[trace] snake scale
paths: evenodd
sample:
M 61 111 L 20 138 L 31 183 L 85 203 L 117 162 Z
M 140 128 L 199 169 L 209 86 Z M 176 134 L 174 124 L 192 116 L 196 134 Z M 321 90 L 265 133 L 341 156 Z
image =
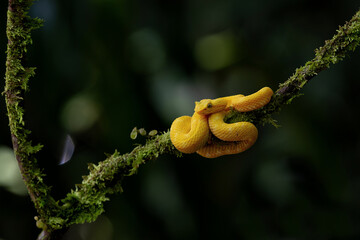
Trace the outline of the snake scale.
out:
M 251 147 L 257 139 L 258 135 L 258 130 L 251 122 L 240 122 L 228 124 L 224 122 L 225 115 L 232 109 L 241 112 L 246 112 L 256 110 L 268 104 L 274 92 L 268 87 L 264 87 L 255 93 L 245 96 L 241 94 L 214 99 L 204 99 L 199 102 L 195 102 L 194 114 L 191 116 L 182 116 L 175 119 L 172 124 L 170 130 L 170 137 L 173 144 L 180 152 L 187 153 L 197 153 L 202 156 L 208 158 L 215 158 L 220 156 L 239 153 L 244 151 Z M 214 141 L 211 137 L 212 134 L 222 141 Z

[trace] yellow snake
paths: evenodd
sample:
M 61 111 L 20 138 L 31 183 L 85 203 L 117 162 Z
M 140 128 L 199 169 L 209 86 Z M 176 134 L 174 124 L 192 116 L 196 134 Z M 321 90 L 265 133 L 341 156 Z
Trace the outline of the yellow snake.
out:
M 184 153 L 192 153 L 196 152 L 203 157 L 212 158 L 218 157 L 223 155 L 236 154 L 244 151 L 251 147 L 256 141 L 258 134 L 257 128 L 251 122 L 240 122 L 229 124 L 224 122 L 225 115 L 232 109 L 242 112 L 246 112 L 258 109 L 264 106 L 270 101 L 273 92 L 269 87 L 265 87 L 253 94 L 246 96 L 240 94 L 231 96 L 214 99 L 204 99 L 199 102 L 195 102 L 195 107 L 193 116 L 183 116 L 175 119 L 172 124 L 170 130 L 170 137 L 173 144 L 178 150 Z M 214 141 L 211 137 L 211 132 L 214 136 L 223 141 Z

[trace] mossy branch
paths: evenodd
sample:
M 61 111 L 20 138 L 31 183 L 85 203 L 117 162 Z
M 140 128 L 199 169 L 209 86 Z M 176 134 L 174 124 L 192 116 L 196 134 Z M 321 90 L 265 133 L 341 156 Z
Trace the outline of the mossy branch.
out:
M 102 202 L 107 200 L 106 195 L 110 193 L 122 191 L 120 183 L 124 176 L 132 175 L 136 171 L 140 164 L 155 158 L 159 155 L 165 153 L 180 154 L 174 147 L 170 140 L 169 132 L 166 132 L 148 141 L 146 145 L 137 147 L 129 154 L 120 155 L 116 152 L 98 165 L 90 167 L 90 174 L 86 176 L 82 184 L 69 194 L 66 198 L 62 200 L 65 204 L 64 206 L 72 206 L 71 209 L 75 208 L 79 208 L 78 214 L 72 216 L 73 218 L 67 224 L 94 220 L 98 214 L 102 213 Z M 359 10 L 351 20 L 337 30 L 337 34 L 330 40 L 325 41 L 325 45 L 316 50 L 315 58 L 296 70 L 295 72 L 286 82 L 282 83 L 276 91 L 270 103 L 261 109 L 251 112 L 246 113 L 232 112 L 226 117 L 228 122 L 250 121 L 258 125 L 263 125 L 267 123 L 277 125 L 271 116 L 275 112 L 280 112 L 282 106 L 290 103 L 295 98 L 301 95 L 300 91 L 307 82 L 323 70 L 329 68 L 331 64 L 335 64 L 345 58 L 347 53 L 355 50 L 360 43 L 360 12 Z M 94 210 L 94 204 L 96 208 L 95 214 L 91 213 L 89 209 Z M 92 203 L 90 208 L 86 204 Z
M 263 108 L 256 111 L 246 113 L 232 112 L 227 117 L 227 121 L 229 122 L 250 121 L 257 125 L 263 125 L 267 123 L 277 126 L 275 121 L 272 119 L 271 114 L 279 112 L 284 105 L 289 104 L 297 97 L 301 96 L 300 91 L 306 83 L 322 71 L 329 68 L 331 64 L 336 64 L 345 58 L 348 53 L 353 51 L 360 45 L 360 10 L 352 18 L 351 20 L 347 22 L 342 26 L 340 26 L 333 38 L 325 41 L 325 45 L 315 50 L 315 57 L 311 60 L 305 63 L 305 65 L 297 68 L 294 74 L 285 82 L 280 84 L 272 98 L 271 102 Z
M 174 154 L 181 154 L 174 147 L 170 140 L 169 132 L 166 132 L 148 141 L 144 146 L 138 146 L 129 154 L 120 155 L 116 152 L 97 166 L 91 165 L 90 170 L 90 174 L 84 178 L 83 183 L 62 200 L 66 209 L 78 209 L 75 214 L 65 215 L 73 217 L 70 219 L 66 219 L 67 224 L 78 223 L 94 220 L 98 214 L 102 213 L 102 202 L 107 200 L 106 194 L 122 191 L 120 183 L 124 176 L 132 175 L 138 169 L 139 165 L 148 161 L 156 158 L 161 154 L 167 153 Z M 346 54 L 354 50 L 360 44 L 360 10 L 352 19 L 343 26 L 339 28 L 336 35 L 330 40 L 326 41 L 324 46 L 316 50 L 315 58 L 296 70 L 294 74 L 285 82 L 281 84 L 275 93 L 270 103 L 261 109 L 247 113 L 231 112 L 227 118 L 227 122 L 250 121 L 258 125 L 263 125 L 267 123 L 277 125 L 271 116 L 275 112 L 280 112 L 282 106 L 291 103 L 292 100 L 300 95 L 300 91 L 305 84 L 312 78 L 322 71 L 345 58 Z
M 42 25 L 42 20 L 30 18 L 27 13 L 32 3 L 32 0 L 9 0 L 7 16 L 7 27 L 6 31 L 8 39 L 5 82 L 5 88 L 3 94 L 5 97 L 14 152 L 23 178 L 31 198 L 34 203 L 36 209 L 42 219 L 48 219 L 51 215 L 51 210 L 56 204 L 54 200 L 49 193 L 50 187 L 45 184 L 43 180 L 44 174 L 37 164 L 37 159 L 33 156 L 43 147 L 39 144 L 34 146 L 29 139 L 30 131 L 25 128 L 24 115 L 24 111 L 22 105 L 22 101 L 24 93 L 28 88 L 28 82 L 30 77 L 34 75 L 35 68 L 25 66 L 25 57 L 27 50 L 27 46 L 32 43 L 30 32 L 38 28 Z
M 76 186 L 75 190 L 68 194 L 66 198 L 62 200 L 63 206 L 60 218 L 64 219 L 66 225 L 71 225 L 77 223 L 90 222 L 95 220 L 97 216 L 103 212 L 103 202 L 108 200 L 107 195 L 118 192 L 122 192 L 121 182 L 124 177 L 134 175 L 140 166 L 148 161 L 158 158 L 161 154 L 170 154 L 181 155 L 172 144 L 170 139 L 169 132 L 165 132 L 165 133 L 149 138 L 145 145 L 135 147 L 132 152 L 120 155 L 117 151 L 106 159 L 97 165 L 89 164 L 90 174 L 83 177 L 83 181 L 82 184 Z
M 145 145 L 134 148 L 132 152 L 121 155 L 116 151 L 97 165 L 89 164 L 89 174 L 85 176 L 81 184 L 77 185 L 63 200 L 55 201 L 50 194 L 50 187 L 45 184 L 43 180 L 44 174 L 38 166 L 34 155 L 41 149 L 41 145 L 33 145 L 29 139 L 30 131 L 25 128 L 24 111 L 21 106 L 24 93 L 27 89 L 29 78 L 34 75 L 34 68 L 25 67 L 25 56 L 27 47 L 31 42 L 30 32 L 42 25 L 40 20 L 30 18 L 27 13 L 32 2 L 31 0 L 9 0 L 7 30 L 8 42 L 6 68 L 6 81 L 4 93 L 5 96 L 14 151 L 24 180 L 39 215 L 36 219 L 38 227 L 42 228 L 43 232 L 39 235 L 39 239 L 52 239 L 55 232 L 61 231 L 74 224 L 94 221 L 103 211 L 103 203 L 108 200 L 108 195 L 118 192 L 122 192 L 121 184 L 124 177 L 134 175 L 141 164 L 157 158 L 163 154 L 169 154 L 182 155 L 173 146 L 168 132 L 149 138 Z M 282 106 L 289 104 L 292 100 L 300 95 L 300 91 L 307 82 L 323 70 L 345 58 L 346 54 L 354 50 L 360 44 L 360 10 L 351 20 L 337 30 L 337 34 L 330 40 L 326 41 L 324 46 L 315 51 L 315 58 L 296 70 L 294 74 L 285 82 L 280 85 L 269 104 L 259 110 L 247 113 L 231 112 L 227 118 L 227 122 L 250 121 L 258 125 L 269 123 L 275 125 L 275 121 L 270 117 L 274 113 L 280 111 Z

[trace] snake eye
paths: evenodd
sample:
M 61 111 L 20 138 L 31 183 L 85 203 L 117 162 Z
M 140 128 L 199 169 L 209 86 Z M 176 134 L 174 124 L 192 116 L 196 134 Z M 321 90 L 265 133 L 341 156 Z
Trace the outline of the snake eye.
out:
M 208 103 L 207 108 L 211 108 L 212 106 L 212 104 L 210 103 Z

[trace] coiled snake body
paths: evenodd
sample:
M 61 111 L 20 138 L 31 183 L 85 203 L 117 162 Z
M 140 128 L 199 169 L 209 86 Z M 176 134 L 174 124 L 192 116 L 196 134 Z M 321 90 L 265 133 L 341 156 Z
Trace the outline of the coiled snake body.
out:
M 225 115 L 232 109 L 242 112 L 246 112 L 258 109 L 264 106 L 270 101 L 273 91 L 268 87 L 264 87 L 256 93 L 246 96 L 240 94 L 216 99 L 204 99 L 199 102 L 195 102 L 195 107 L 193 116 L 183 116 L 174 120 L 170 129 L 170 137 L 173 144 L 178 150 L 184 153 L 192 153 L 196 152 L 203 157 L 212 158 L 218 157 L 223 155 L 236 154 L 244 151 L 251 147 L 256 141 L 258 134 L 257 128 L 251 122 L 240 122 L 229 124 L 224 122 Z M 211 134 L 212 134 L 222 141 L 211 141 Z

